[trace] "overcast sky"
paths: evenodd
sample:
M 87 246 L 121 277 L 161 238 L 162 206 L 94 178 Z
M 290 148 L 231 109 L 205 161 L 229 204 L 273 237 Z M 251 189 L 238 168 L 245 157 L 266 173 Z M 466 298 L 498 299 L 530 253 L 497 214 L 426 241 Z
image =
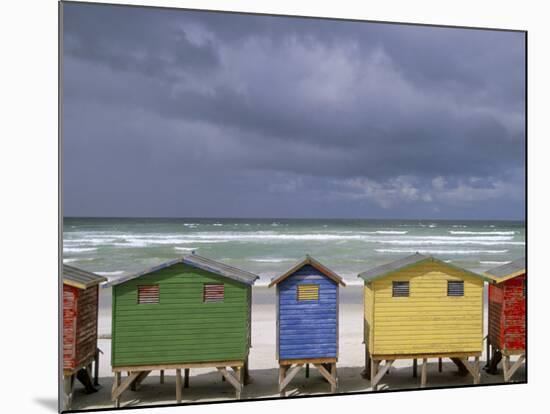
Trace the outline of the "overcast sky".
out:
M 63 112 L 64 216 L 271 217 L 523 219 L 525 194 L 524 37 L 522 33 L 428 27 L 77 4 L 64 4 Z

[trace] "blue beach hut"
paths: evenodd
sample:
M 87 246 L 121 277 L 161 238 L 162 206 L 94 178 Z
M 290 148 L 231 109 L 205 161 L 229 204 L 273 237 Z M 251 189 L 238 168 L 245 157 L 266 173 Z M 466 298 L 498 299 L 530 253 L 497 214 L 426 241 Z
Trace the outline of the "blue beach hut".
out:
M 346 286 L 341 277 L 308 255 L 305 259 L 295 265 L 283 274 L 273 279 L 269 286 L 276 286 L 277 294 L 277 358 L 279 362 L 279 391 L 281 396 L 285 396 L 285 389 L 300 370 L 305 366 L 307 378 L 309 375 L 309 364 L 313 365 L 331 385 L 331 392 L 336 392 L 337 386 L 337 376 L 336 365 L 338 357 L 338 323 L 339 285 Z

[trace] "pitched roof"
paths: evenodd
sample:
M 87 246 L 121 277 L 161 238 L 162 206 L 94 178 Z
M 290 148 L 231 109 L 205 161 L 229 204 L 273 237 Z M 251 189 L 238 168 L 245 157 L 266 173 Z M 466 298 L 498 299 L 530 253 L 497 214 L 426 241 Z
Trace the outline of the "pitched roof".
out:
M 526 273 L 526 261 L 525 257 L 521 257 L 509 263 L 496 267 L 485 272 L 485 274 L 491 278 L 494 281 L 498 283 L 518 276 Z
M 387 276 L 395 272 L 400 271 L 410 266 L 413 266 L 421 262 L 428 261 L 434 261 L 444 266 L 466 272 L 473 276 L 486 280 L 489 278 L 479 274 L 451 264 L 430 256 L 423 255 L 419 253 L 416 253 L 400 259 L 368 270 L 359 274 L 358 277 L 363 279 L 367 282 Z
M 123 283 L 174 265 L 179 263 L 188 265 L 192 267 L 216 274 L 217 275 L 231 279 L 244 284 L 252 285 L 259 277 L 258 275 L 230 266 L 223 263 L 194 254 L 190 254 L 161 264 L 145 270 L 128 276 L 111 281 L 105 286 L 115 286 Z
M 281 282 L 288 277 L 304 266 L 309 265 L 313 267 L 323 274 L 342 286 L 346 286 L 342 278 L 334 272 L 307 254 L 305 258 L 293 266 L 291 268 L 281 275 L 273 278 L 268 286 L 270 287 Z
M 102 282 L 106 282 L 107 278 L 81 269 L 63 264 L 63 283 L 80 289 L 86 289 L 93 286 L 100 284 Z

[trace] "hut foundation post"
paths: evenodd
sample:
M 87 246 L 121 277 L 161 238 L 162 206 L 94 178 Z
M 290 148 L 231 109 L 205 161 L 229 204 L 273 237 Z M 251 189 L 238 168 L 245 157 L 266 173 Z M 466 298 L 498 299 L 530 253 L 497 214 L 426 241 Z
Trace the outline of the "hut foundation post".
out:
M 489 338 L 487 335 L 486 342 L 486 362 L 485 367 L 486 369 L 490 366 L 491 356 L 492 358 L 491 351 L 491 347 L 489 339 Z
M 503 362 L 503 370 L 504 382 L 508 382 L 511 378 L 524 361 L 525 359 L 525 354 L 520 354 L 520 355 L 517 361 L 510 367 L 510 356 L 508 355 L 504 357 Z
M 93 384 L 94 386 L 98 386 L 99 384 L 98 380 L 99 372 L 99 353 L 101 352 L 97 348 L 94 357 L 94 375 Z
M 334 384 L 331 383 L 331 392 L 336 394 L 338 386 L 337 370 L 336 363 L 332 363 L 331 368 L 331 375 L 334 381 Z
M 182 401 L 182 384 L 181 369 L 176 369 L 176 400 L 179 405 Z
M 164 370 L 160 370 L 160 384 L 164 384 Z
M 371 358 L 369 350 L 367 345 L 365 345 L 365 367 L 361 373 L 362 377 L 368 380 L 372 379 L 371 378 L 370 373 L 371 375 Z
M 113 391 L 119 387 L 121 383 L 121 374 L 118 370 L 115 374 L 115 380 L 113 386 Z M 120 406 L 120 395 L 118 395 L 115 400 L 115 408 L 119 408 Z
M 370 362 L 371 367 L 370 372 L 371 386 L 373 391 L 377 391 L 377 382 L 378 382 L 376 377 L 378 370 L 378 368 L 380 361 L 377 361 L 371 358 L 371 364 Z
M 421 375 L 421 388 L 425 388 L 427 380 L 427 358 L 423 358 L 422 360 Z
M 438 358 L 438 372 L 442 372 L 442 358 Z
M 417 376 L 417 359 L 413 359 L 413 378 L 416 378 Z
M 305 378 L 309 378 L 309 364 L 306 364 L 305 369 Z
M 244 364 L 244 374 L 243 385 L 248 385 L 251 381 L 251 379 L 249 373 L 249 367 L 248 358 L 247 358 Z
M 479 384 L 480 382 L 480 360 L 479 356 L 477 356 L 475 357 L 474 368 L 475 373 L 474 380 L 474 384 Z
M 64 377 L 64 409 L 68 410 L 69 409 L 71 408 L 74 382 L 74 374 L 72 375 L 68 375 Z
M 184 371 L 184 388 L 189 388 L 189 374 L 190 370 L 189 368 L 185 368 Z

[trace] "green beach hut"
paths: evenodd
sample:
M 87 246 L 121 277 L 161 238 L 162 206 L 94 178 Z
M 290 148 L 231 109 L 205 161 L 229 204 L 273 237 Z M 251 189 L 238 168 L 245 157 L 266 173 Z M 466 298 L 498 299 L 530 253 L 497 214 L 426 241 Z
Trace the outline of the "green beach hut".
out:
M 115 378 L 111 397 L 119 407 L 121 394 L 129 387 L 136 389 L 152 370 L 159 370 L 161 384 L 164 380 L 164 370 L 176 370 L 176 400 L 180 404 L 182 388 L 181 372 L 183 368 L 185 376 L 184 386 L 189 387 L 189 369 L 212 367 L 217 369 L 225 380 L 235 388 L 237 398 L 239 398 L 248 373 L 248 357 L 251 340 L 251 287 L 259 276 L 195 254 L 191 254 L 162 264 L 142 272 L 110 282 L 107 286 L 112 286 L 112 338 L 111 363 Z M 129 373 L 122 381 L 122 373 Z

